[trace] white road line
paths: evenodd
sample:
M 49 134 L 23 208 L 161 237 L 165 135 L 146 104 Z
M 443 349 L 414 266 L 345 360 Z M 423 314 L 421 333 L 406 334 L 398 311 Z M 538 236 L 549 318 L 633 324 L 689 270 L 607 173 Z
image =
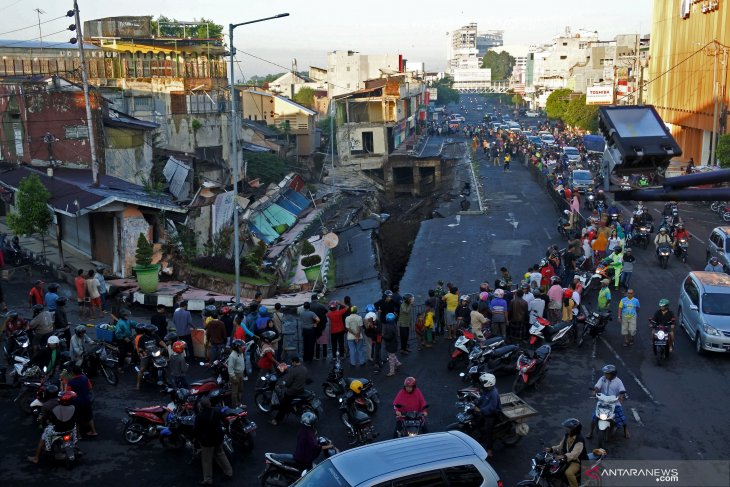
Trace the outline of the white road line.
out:
M 548 239 L 549 240 L 551 240 L 551 235 L 547 229 L 548 228 L 543 227 L 543 228 Z
M 626 363 L 608 342 L 603 337 L 599 337 L 604 344 L 615 357 L 621 364 L 624 369 L 634 380 L 649 398 L 655 405 L 659 406 L 662 404 L 656 400 L 649 390 L 639 379 L 628 366 Z
M 592 359 L 594 359 L 595 361 L 597 354 L 597 340 L 594 339 L 593 341 L 592 354 Z
M 494 258 L 491 259 L 493 267 L 493 271 L 495 275 L 497 274 L 496 263 Z
M 631 410 L 635 420 L 640 426 L 644 426 L 644 425 L 639 415 L 639 414 L 635 407 L 634 409 L 632 406 Z

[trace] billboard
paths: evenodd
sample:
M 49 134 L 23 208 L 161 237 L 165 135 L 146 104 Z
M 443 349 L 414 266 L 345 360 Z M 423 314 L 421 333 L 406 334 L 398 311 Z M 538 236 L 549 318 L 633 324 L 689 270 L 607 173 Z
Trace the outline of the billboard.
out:
M 437 88 L 428 88 L 429 96 L 429 101 L 436 101 L 437 99 Z
M 592 87 L 587 87 L 586 92 L 586 105 L 609 105 L 613 104 L 613 86 L 594 86 Z

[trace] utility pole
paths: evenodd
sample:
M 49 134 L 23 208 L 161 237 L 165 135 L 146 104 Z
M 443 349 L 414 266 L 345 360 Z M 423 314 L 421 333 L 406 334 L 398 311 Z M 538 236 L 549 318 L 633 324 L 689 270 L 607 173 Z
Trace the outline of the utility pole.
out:
M 234 29 L 239 26 L 255 23 L 278 18 L 289 16 L 289 13 L 283 13 L 277 15 L 236 24 L 229 24 L 229 58 L 230 82 L 229 86 L 231 101 L 231 121 L 230 126 L 231 152 L 230 156 L 233 163 L 233 201 L 234 251 L 235 287 L 235 303 L 239 305 L 240 301 L 240 236 L 238 206 L 238 186 L 240 167 L 237 139 L 238 133 L 237 124 L 235 83 L 234 70 L 234 60 L 236 52 L 234 45 Z M 244 166 L 244 175 L 247 168 L 248 167 Z
M 45 11 L 39 8 L 34 9 L 34 10 L 37 14 L 38 21 L 39 37 L 40 42 L 41 46 L 41 53 L 43 50 L 43 39 L 41 26 L 40 15 L 46 13 Z
M 98 163 L 96 148 L 96 141 L 92 111 L 89 94 L 88 76 L 83 44 L 83 36 L 78 5 L 77 0 L 74 0 L 74 10 L 76 30 L 81 63 L 83 91 L 86 109 L 87 125 L 89 140 L 89 147 L 91 152 L 92 174 L 92 186 L 99 186 Z

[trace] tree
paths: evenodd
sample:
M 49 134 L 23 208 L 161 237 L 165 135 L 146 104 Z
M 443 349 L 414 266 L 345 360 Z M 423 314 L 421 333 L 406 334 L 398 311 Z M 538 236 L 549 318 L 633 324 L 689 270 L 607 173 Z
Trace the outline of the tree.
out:
M 51 195 L 36 174 L 31 174 L 20 181 L 15 197 L 15 211 L 8 216 L 7 221 L 8 225 L 15 235 L 32 235 L 37 234 L 41 235 L 43 253 L 45 253 L 45 237 L 48 232 L 48 228 L 53 221 L 53 215 L 47 204 Z
M 262 152 L 260 153 L 253 153 L 246 155 L 247 162 L 247 179 L 260 179 L 262 183 L 267 184 L 280 182 L 283 178 L 290 170 L 286 161 L 271 153 Z
M 513 69 L 516 62 L 515 58 L 511 56 L 508 52 L 504 51 L 497 53 L 496 51 L 490 50 L 485 55 L 482 61 L 482 68 L 486 68 L 491 69 L 491 80 L 507 80 L 512 74 Z
M 548 118 L 553 119 L 560 119 L 562 120 L 568 107 L 572 90 L 568 89 L 559 89 L 552 92 L 549 96 L 546 102 L 546 110 Z
M 562 118 L 568 125 L 595 133 L 598 129 L 598 107 L 594 105 L 586 105 L 586 94 L 579 97 L 571 98 L 569 102 Z
M 519 106 L 523 104 L 524 104 L 524 100 L 521 94 L 515 94 L 512 98 L 511 100 L 514 105 Z
M 157 19 L 151 21 L 151 27 L 153 35 L 158 35 L 158 31 L 161 37 L 179 37 L 177 38 L 187 37 L 199 39 L 223 39 L 223 25 L 217 24 L 213 21 L 202 17 L 199 19 L 193 19 L 193 22 L 198 22 L 198 25 L 182 25 L 175 19 L 160 15 Z
M 450 103 L 458 103 L 460 98 L 460 94 L 452 88 L 453 84 L 453 79 L 448 76 L 444 76 L 443 78 L 432 83 L 431 87 L 435 87 L 437 90 L 437 96 L 436 105 L 446 105 Z
M 307 87 L 303 87 L 293 96 L 293 101 L 303 106 L 314 109 L 314 97 L 315 91 L 311 88 Z
M 140 233 L 138 239 L 136 251 L 135 256 L 137 266 L 150 266 L 151 264 L 153 253 L 153 247 L 147 239 L 143 233 Z
M 334 142 L 334 150 L 337 151 L 337 142 L 336 137 L 332 138 L 333 129 L 336 134 L 336 125 L 335 121 L 332 117 L 328 116 L 320 119 L 317 125 L 321 132 L 323 140 L 323 144 L 322 149 L 329 154 L 331 142 Z
M 716 153 L 716 157 L 719 162 L 720 167 L 725 168 L 730 168 L 730 134 L 724 134 L 719 137 L 717 144 Z

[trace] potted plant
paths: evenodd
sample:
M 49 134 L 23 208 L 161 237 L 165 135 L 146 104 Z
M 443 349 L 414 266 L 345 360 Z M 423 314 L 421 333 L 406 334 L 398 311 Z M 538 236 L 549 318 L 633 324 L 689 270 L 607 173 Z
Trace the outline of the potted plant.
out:
M 136 252 L 136 264 L 133 269 L 136 275 L 140 290 L 145 293 L 152 293 L 156 291 L 159 281 L 159 264 L 152 264 L 153 247 L 143 233 L 139 233 Z

